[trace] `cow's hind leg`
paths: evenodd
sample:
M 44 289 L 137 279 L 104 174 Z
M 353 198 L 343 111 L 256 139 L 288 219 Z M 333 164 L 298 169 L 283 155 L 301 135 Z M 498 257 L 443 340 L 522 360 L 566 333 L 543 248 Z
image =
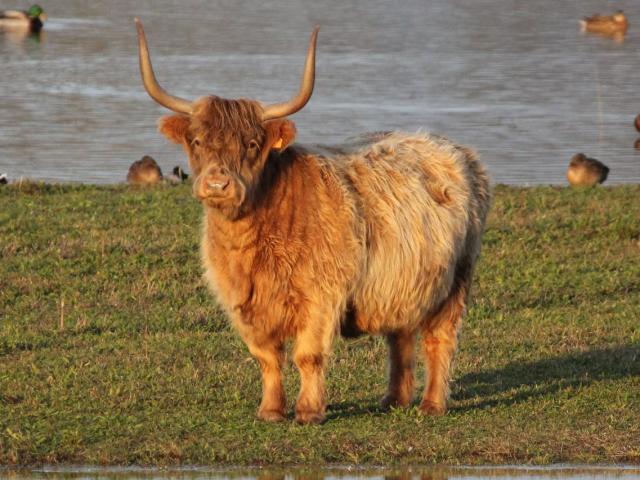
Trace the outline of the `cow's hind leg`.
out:
M 282 373 L 281 371 L 284 360 L 284 354 L 283 345 L 275 343 L 260 344 L 253 342 L 247 342 L 250 352 L 257 360 L 260 366 L 262 375 L 262 400 L 258 410 L 258 417 L 263 420 L 274 422 L 284 420 L 285 416 L 286 400 L 282 380 Z
M 404 407 L 408 406 L 412 399 L 414 387 L 414 377 L 413 370 L 414 364 L 416 332 L 407 330 L 401 330 L 387 335 L 387 341 L 389 349 L 389 380 L 388 391 L 381 401 L 382 407 L 399 406 Z
M 420 409 L 424 413 L 430 415 L 440 415 L 446 413 L 446 403 L 449 393 L 450 370 L 453 358 L 457 345 L 457 337 L 459 328 L 465 308 L 468 288 L 467 281 L 456 283 L 450 295 L 437 312 L 425 319 L 422 329 L 422 339 L 426 368 L 426 382 Z

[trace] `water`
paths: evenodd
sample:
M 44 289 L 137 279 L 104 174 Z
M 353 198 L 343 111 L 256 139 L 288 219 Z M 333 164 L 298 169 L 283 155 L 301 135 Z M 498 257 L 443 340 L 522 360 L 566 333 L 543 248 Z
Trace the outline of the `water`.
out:
M 425 129 L 477 148 L 496 182 L 515 184 L 565 183 L 564 173 L 571 155 L 582 150 L 612 167 L 608 183 L 640 182 L 640 154 L 633 147 L 637 134 L 631 123 L 640 109 L 637 80 L 640 69 L 640 3 L 628 0 L 607 3 L 596 0 L 576 2 L 501 0 L 405 0 L 401 5 L 393 0 L 353 0 L 345 3 L 328 0 L 187 0 L 175 3 L 165 0 L 90 2 L 82 0 L 61 0 L 44 4 L 50 19 L 39 39 L 0 34 L 0 170 L 14 180 L 22 176 L 36 179 L 106 183 L 123 181 L 130 163 L 146 154 L 154 156 L 166 172 L 174 165 L 187 166 L 183 152 L 156 133 L 156 120 L 167 112 L 146 96 L 139 78 L 133 15 L 140 16 L 145 25 L 156 72 L 161 83 L 174 94 L 188 98 L 214 93 L 227 98 L 252 97 L 268 103 L 285 100 L 297 89 L 309 33 L 314 24 L 320 24 L 316 89 L 309 105 L 295 116 L 301 143 L 336 143 L 348 136 L 371 130 L 399 129 L 411 131 Z M 625 43 L 579 33 L 578 19 L 604 9 L 624 8 L 631 24 Z M 29 0 L 3 2 L 3 8 L 26 7 Z
M 560 465 L 548 467 L 494 467 L 406 468 L 400 469 L 368 468 L 331 468 L 319 469 L 315 468 L 293 467 L 285 469 L 244 469 L 228 470 L 203 467 L 170 468 L 161 470 L 130 467 L 45 467 L 19 472 L 0 471 L 0 478 L 8 478 L 12 480 L 180 480 L 308 480 L 314 479 L 333 480 L 479 480 L 490 479 L 513 480 L 548 480 L 552 479 L 569 480 L 640 480 L 640 468 L 616 466 L 586 467 Z

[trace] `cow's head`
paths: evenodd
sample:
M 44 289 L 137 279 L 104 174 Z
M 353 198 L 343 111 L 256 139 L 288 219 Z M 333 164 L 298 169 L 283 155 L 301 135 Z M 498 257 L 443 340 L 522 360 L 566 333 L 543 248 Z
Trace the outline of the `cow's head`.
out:
M 315 68 L 315 50 L 318 26 L 313 31 L 308 49 L 302 83 L 298 94 L 288 102 L 264 106 L 257 101 L 245 99 L 228 100 L 213 96 L 203 97 L 193 102 L 170 95 L 157 83 L 152 67 L 142 23 L 137 19 L 140 66 L 143 82 L 148 93 L 156 102 L 177 113 L 160 119 L 159 130 L 172 141 L 182 145 L 188 154 L 190 165 L 194 173 L 194 195 L 206 205 L 218 209 L 230 217 L 237 216 L 252 199 L 260 181 L 267 160 L 272 150 L 282 151 L 294 140 L 296 131 L 294 123 L 284 118 L 303 108 L 311 96 L 314 84 Z

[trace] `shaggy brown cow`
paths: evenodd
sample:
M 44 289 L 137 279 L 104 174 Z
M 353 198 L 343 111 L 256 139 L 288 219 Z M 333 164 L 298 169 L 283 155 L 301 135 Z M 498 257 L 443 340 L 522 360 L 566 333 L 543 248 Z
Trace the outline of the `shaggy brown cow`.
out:
M 262 369 L 263 393 L 257 416 L 274 422 L 285 418 L 286 404 L 282 380 L 285 340 L 294 339 L 293 359 L 302 377 L 294 416 L 299 423 L 321 422 L 325 415 L 325 367 L 334 337 L 341 329 L 387 335 L 390 353 L 390 381 L 383 405 L 407 406 L 412 400 L 414 353 L 417 334 L 421 333 L 428 375 L 420 410 L 431 415 L 445 412 L 451 362 L 477 256 L 490 197 L 487 175 L 471 151 L 453 144 L 441 137 L 425 134 L 383 133 L 366 135 L 346 149 L 331 149 L 331 154 L 314 153 L 292 143 L 297 129 L 286 117 L 304 107 L 313 89 L 317 27 L 311 36 L 300 93 L 289 102 L 266 106 L 252 100 L 227 100 L 211 95 L 192 102 L 170 95 L 155 81 L 142 27 L 138 21 L 140 65 L 145 88 L 153 99 L 179 114 L 161 118 L 160 132 L 186 149 L 195 178 L 193 190 L 205 209 L 201 254 L 208 283 Z

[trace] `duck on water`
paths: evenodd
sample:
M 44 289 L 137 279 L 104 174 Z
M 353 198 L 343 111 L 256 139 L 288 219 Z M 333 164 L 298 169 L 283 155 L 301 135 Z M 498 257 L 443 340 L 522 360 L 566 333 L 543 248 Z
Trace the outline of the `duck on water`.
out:
M 47 18 L 47 16 L 43 9 L 40 5 L 34 4 L 27 11 L 15 10 L 8 10 L 0 11 L 0 30 L 26 30 L 35 33 L 40 32 Z
M 628 27 L 628 21 L 626 16 L 623 11 L 620 10 L 611 15 L 595 15 L 585 18 L 580 21 L 582 31 L 609 36 L 614 36 L 619 35 L 624 36 Z

